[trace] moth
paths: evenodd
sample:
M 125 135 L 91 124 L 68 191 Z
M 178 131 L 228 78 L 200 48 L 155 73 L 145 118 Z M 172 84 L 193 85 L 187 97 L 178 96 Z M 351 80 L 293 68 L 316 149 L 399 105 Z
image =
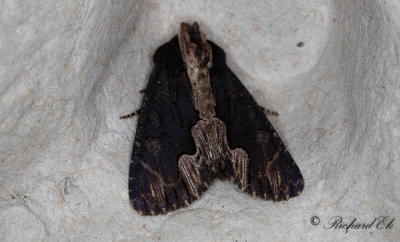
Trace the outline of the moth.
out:
M 187 23 L 181 23 L 178 35 L 158 48 L 153 57 L 155 66 L 151 74 L 139 111 L 134 113 L 139 115 L 129 171 L 129 198 L 134 209 L 142 215 L 155 215 L 187 206 L 202 194 L 216 178 L 232 180 L 243 191 L 262 198 L 276 201 L 285 200 L 300 194 L 304 187 L 304 182 L 300 171 L 290 154 L 266 116 L 265 109 L 259 106 L 252 96 L 226 64 L 224 51 L 214 43 L 206 39 L 196 22 L 191 25 Z M 131 114 L 120 118 L 132 117 Z

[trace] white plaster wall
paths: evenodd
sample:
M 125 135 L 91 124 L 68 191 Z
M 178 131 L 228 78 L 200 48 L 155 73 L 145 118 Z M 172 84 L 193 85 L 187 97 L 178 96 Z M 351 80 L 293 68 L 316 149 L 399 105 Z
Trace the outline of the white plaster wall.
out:
M 174 241 L 269 241 L 305 240 L 309 241 L 366 240 L 394 241 L 400 237 L 399 183 L 400 141 L 400 41 L 400 3 L 396 0 L 361 1 L 312 0 L 284 1 L 217 1 L 86 1 L 0 0 L 0 241 L 138 241 L 151 240 Z M 242 193 L 229 182 L 216 181 L 199 201 L 186 208 L 163 216 L 141 217 L 130 206 L 127 189 L 129 161 L 137 119 L 120 120 L 119 116 L 137 110 L 142 100 L 138 90 L 144 89 L 153 65 L 151 59 L 156 48 L 176 34 L 180 21 L 198 21 L 206 35 L 225 50 L 229 65 L 261 105 L 279 112 L 280 116 L 269 118 L 287 145 L 304 176 L 305 189 L 299 197 L 279 203 L 254 198 Z M 354 218 L 361 222 L 369 222 L 376 216 L 386 215 L 397 218 L 391 230 L 327 230 L 323 228 L 330 218 L 339 215 L 348 220 Z M 316 214 L 322 223 L 313 227 L 309 219 Z M 296 47 L 301 40 L 303 47 Z

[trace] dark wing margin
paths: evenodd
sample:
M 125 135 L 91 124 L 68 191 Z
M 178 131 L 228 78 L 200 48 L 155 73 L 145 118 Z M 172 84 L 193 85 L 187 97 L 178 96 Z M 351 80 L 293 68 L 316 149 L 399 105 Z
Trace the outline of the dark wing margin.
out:
M 132 154 L 129 175 L 129 195 L 132 206 L 142 215 L 153 215 L 166 212 L 189 204 L 194 198 L 188 192 L 178 170 L 178 159 L 183 154 L 194 154 L 196 150 L 190 129 L 200 119 L 191 101 L 191 87 L 180 54 L 177 38 L 175 37 L 169 42 L 159 47 L 153 57 L 155 65 L 145 92 L 141 107 Z
M 275 130 L 267 118 L 262 107 L 257 104 L 252 96 L 226 64 L 225 59 L 225 55 L 222 49 L 210 41 L 209 41 L 213 51 L 213 57 L 214 61 L 213 66 L 210 71 L 211 84 L 216 102 L 216 109 L 217 117 L 223 121 L 226 125 L 228 142 L 231 149 L 239 148 L 243 148 L 246 152 L 250 160 L 248 178 L 248 186 L 246 190 L 251 194 L 267 199 L 280 200 L 286 200 L 301 193 L 304 187 L 304 181 L 299 169 Z

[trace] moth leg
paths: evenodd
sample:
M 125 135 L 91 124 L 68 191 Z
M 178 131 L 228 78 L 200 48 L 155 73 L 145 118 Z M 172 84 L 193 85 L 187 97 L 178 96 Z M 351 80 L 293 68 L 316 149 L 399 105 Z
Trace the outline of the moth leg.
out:
M 248 185 L 248 173 L 249 159 L 247 154 L 243 149 L 239 148 L 238 148 L 234 150 L 230 150 L 230 159 L 232 163 L 234 172 L 234 177 L 235 181 L 239 183 L 239 186 L 243 192 L 246 190 Z
M 274 111 L 272 111 L 268 109 L 262 107 L 263 111 L 266 115 L 279 116 L 279 113 Z
M 178 167 L 181 175 L 183 179 L 190 194 L 196 197 L 197 198 L 199 198 L 202 187 L 204 184 L 203 180 L 201 176 L 201 171 L 200 158 L 197 154 L 195 155 L 190 156 L 186 154 L 180 157 L 178 163 Z
M 120 116 L 120 119 L 126 119 L 139 115 L 141 111 L 141 109 L 140 109 L 136 110 L 136 111 L 129 114 L 128 115 Z

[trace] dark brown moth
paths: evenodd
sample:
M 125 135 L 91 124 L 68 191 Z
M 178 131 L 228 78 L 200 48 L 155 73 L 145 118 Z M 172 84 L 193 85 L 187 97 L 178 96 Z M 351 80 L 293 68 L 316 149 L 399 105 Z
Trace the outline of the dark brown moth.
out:
M 300 194 L 304 187 L 304 182 L 299 169 L 274 129 L 266 117 L 264 108 L 260 107 L 251 95 L 226 64 L 225 55 L 222 49 L 205 38 L 197 23 L 192 24 L 182 23 L 178 35 L 157 49 L 153 57 L 155 65 L 145 92 L 141 107 L 138 113 L 139 117 L 130 166 L 129 179 L 129 195 L 132 206 L 142 215 L 153 215 L 173 210 L 183 206 L 187 206 L 204 192 L 215 178 L 229 179 L 236 183 L 241 190 L 265 199 L 285 200 Z

